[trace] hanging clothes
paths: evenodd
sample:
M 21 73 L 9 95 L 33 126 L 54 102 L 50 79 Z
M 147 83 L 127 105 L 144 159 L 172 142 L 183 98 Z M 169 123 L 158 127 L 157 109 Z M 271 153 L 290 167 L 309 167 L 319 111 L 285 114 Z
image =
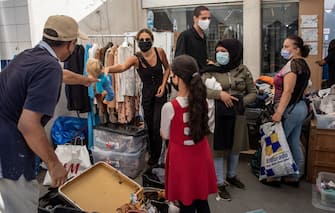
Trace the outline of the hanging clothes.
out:
M 112 123 L 117 123 L 118 121 L 117 113 L 116 108 L 116 96 L 111 102 L 108 107 L 109 121 Z M 114 65 L 114 55 L 115 55 L 117 50 L 117 46 L 113 46 L 113 47 L 108 48 L 105 55 L 105 67 Z M 114 73 L 109 75 L 112 75 L 112 83 L 113 89 L 116 95 L 116 87 L 117 89 L 116 80 L 116 73 Z
M 119 99 L 117 100 L 120 102 L 124 102 L 123 97 L 126 96 L 134 96 L 135 94 L 135 71 L 133 67 L 132 67 L 127 70 L 121 73 L 119 73 L 118 85 L 119 85 L 118 95 Z M 118 49 L 118 61 L 119 65 L 124 63 L 126 59 L 133 55 L 133 51 L 131 47 L 125 46 L 120 46 Z
M 93 128 L 96 124 L 94 103 L 94 89 L 92 85 L 88 87 L 88 93 L 90 102 L 91 110 L 92 111 L 88 112 L 88 148 L 90 149 L 93 145 Z M 86 66 L 89 56 L 89 52 L 92 47 L 92 45 L 91 44 L 87 44 L 85 47 L 84 60 L 84 75 L 87 75 Z
M 89 112 L 91 109 L 89 100 L 87 87 L 86 87 L 82 85 L 65 85 L 65 90 L 67 101 L 67 109 L 70 111 L 74 110 L 83 113 Z M 79 74 L 83 75 L 84 69 L 84 60 L 85 48 L 81 45 L 76 45 L 72 55 L 70 57 L 64 64 L 64 69 L 67 69 L 78 74 Z

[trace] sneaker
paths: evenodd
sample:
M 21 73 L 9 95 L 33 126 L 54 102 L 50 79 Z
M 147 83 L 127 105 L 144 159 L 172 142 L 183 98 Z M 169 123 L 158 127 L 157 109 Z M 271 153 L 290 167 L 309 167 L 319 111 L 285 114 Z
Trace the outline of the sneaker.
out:
M 220 185 L 222 186 L 218 186 L 218 194 L 217 198 L 218 200 L 222 200 L 231 201 L 231 197 L 229 193 L 226 189 L 226 186 L 224 185 Z
M 281 187 L 281 182 L 280 178 L 266 178 L 268 179 L 264 179 L 260 181 L 262 184 L 267 185 L 273 187 Z
M 245 187 L 245 185 L 235 176 L 236 177 L 228 178 L 228 177 L 226 178 L 227 182 L 239 188 L 244 189 Z

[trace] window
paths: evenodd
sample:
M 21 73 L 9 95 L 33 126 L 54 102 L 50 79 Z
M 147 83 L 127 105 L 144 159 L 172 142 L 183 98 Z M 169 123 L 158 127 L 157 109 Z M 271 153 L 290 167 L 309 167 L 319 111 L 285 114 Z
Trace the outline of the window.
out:
M 243 12 L 242 5 L 235 5 L 225 5 L 207 6 L 211 12 L 211 22 L 209 30 L 206 33 L 208 41 L 207 45 L 208 49 L 208 54 L 209 58 L 213 60 L 214 56 L 214 49 L 217 42 L 219 40 L 227 38 L 235 38 L 243 42 Z M 176 8 L 154 9 L 154 28 L 158 31 L 172 31 L 181 32 L 193 26 L 193 11 L 196 6 L 193 5 L 192 7 Z
M 285 63 L 284 59 L 281 57 L 280 53 L 284 39 L 290 34 L 294 34 L 298 35 L 298 23 L 299 7 L 299 3 L 263 3 L 262 6 L 261 16 L 262 28 L 262 73 L 271 73 L 278 72 Z
M 325 0 L 325 4 L 324 23 L 324 36 L 323 53 L 323 57 L 327 56 L 328 50 L 328 46 L 330 41 L 334 39 L 335 39 L 335 25 L 334 27 L 335 19 L 335 4 L 334 0 Z

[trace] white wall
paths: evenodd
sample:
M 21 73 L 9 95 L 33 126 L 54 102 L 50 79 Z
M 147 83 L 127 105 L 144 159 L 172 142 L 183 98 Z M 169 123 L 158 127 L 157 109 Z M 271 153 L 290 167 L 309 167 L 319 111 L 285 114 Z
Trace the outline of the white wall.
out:
M 261 36 L 262 29 L 261 24 L 261 0 L 248 0 L 243 2 L 243 62 L 249 69 L 252 74 L 254 79 L 256 79 L 259 77 L 261 70 L 261 49 L 262 51 Z
M 174 6 L 196 5 L 200 5 L 203 4 L 203 5 L 215 3 L 219 3 L 236 2 L 240 2 L 243 0 L 158 0 L 142 0 L 142 7 L 145 8 L 165 7 Z
M 146 10 L 142 10 L 141 6 L 140 1 L 136 0 L 107 0 L 104 4 L 99 7 L 90 14 L 80 21 L 80 27 L 82 31 L 91 34 L 122 34 L 126 32 L 136 32 L 140 29 L 146 26 Z
M 50 15 L 67 15 L 72 17 L 76 20 L 79 21 L 88 15 L 94 10 L 105 2 L 107 0 L 79 0 L 81 1 L 73 0 L 56 0 L 58 1 L 50 0 L 28 0 L 29 14 L 30 21 L 31 25 L 31 34 L 32 46 L 36 45 L 40 41 L 42 37 L 42 33 L 44 24 L 47 19 Z
M 5 60 L 12 59 L 14 55 L 31 46 L 30 29 L 29 22 L 28 7 L 27 0 L 8 0 L 6 1 L 0 1 L 0 59 Z

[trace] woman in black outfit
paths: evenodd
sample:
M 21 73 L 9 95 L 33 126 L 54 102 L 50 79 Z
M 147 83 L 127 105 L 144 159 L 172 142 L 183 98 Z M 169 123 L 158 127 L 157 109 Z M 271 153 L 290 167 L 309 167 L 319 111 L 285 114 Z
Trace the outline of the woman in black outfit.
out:
M 328 87 L 331 87 L 334 83 L 335 85 L 335 39 L 333 39 L 329 44 L 328 48 L 328 52 L 327 57 L 326 57 L 323 59 L 315 62 L 317 63 L 321 66 L 325 65 L 323 64 L 328 64 Z
M 142 105 L 144 113 L 144 119 L 148 127 L 149 139 L 149 148 L 150 158 L 148 162 L 149 165 L 153 165 L 157 163 L 160 156 L 162 141 L 160 134 L 161 109 L 163 105 L 167 100 L 166 91 L 166 84 L 170 71 L 170 67 L 164 50 L 161 48 L 152 47 L 153 41 L 154 40 L 152 32 L 148 29 L 142 29 L 137 33 L 136 40 L 141 51 L 130 57 L 122 64 L 116 64 L 106 68 L 111 73 L 122 72 L 128 70 L 131 66 L 135 67 L 143 83 L 142 94 Z

